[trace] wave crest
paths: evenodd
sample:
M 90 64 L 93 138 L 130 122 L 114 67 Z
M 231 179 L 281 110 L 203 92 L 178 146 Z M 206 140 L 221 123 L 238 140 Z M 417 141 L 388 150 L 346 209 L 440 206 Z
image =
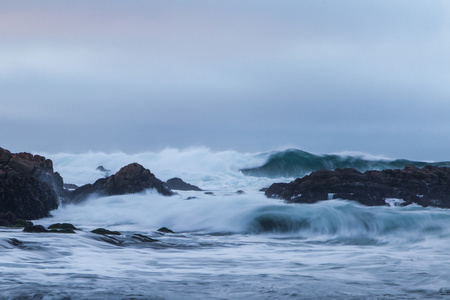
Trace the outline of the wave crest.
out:
M 433 162 L 413 161 L 405 159 L 397 159 L 393 160 L 385 159 L 371 159 L 358 154 L 357 156 L 332 154 L 326 155 L 317 155 L 296 149 L 290 149 L 272 153 L 264 164 L 258 167 L 241 169 L 240 171 L 250 176 L 276 178 L 281 177 L 289 178 L 294 177 L 301 177 L 314 171 L 323 169 L 332 170 L 339 168 L 353 168 L 361 172 L 369 170 L 399 169 L 409 165 L 413 165 L 417 167 L 422 167 L 429 164 L 435 165 L 440 167 L 445 166 L 450 166 L 450 162 Z

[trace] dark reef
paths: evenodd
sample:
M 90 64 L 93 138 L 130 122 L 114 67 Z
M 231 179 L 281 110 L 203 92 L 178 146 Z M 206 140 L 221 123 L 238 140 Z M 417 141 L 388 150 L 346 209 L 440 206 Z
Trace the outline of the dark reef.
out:
M 271 198 L 280 198 L 292 203 L 313 203 L 318 201 L 334 199 L 342 199 L 353 200 L 365 205 L 372 206 L 386 205 L 386 199 L 393 198 L 404 200 L 403 206 L 414 203 L 425 207 L 430 206 L 445 208 L 450 208 L 450 168 L 428 165 L 420 169 L 414 166 L 407 166 L 403 169 L 376 171 L 367 171 L 363 173 L 351 168 L 337 169 L 335 171 L 323 170 L 316 171 L 307 176 L 295 180 L 289 183 L 274 183 L 265 191 L 265 195 Z

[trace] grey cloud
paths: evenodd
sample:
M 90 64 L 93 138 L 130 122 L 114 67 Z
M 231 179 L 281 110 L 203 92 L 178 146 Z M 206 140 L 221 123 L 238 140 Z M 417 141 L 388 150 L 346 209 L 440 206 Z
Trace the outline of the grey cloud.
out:
M 333 152 L 355 150 L 419 159 L 445 159 L 446 138 L 450 132 L 447 118 L 450 109 L 448 80 L 450 39 L 448 33 L 450 6 L 444 1 L 344 1 L 147 1 L 79 1 L 71 3 L 56 1 L 18 1 L 8 3 L 0 13 L 0 86 L 3 109 L 0 113 L 0 130 L 5 146 L 22 147 L 19 151 L 38 148 L 47 152 L 101 150 L 145 151 L 167 146 L 182 147 L 201 144 L 219 149 L 232 148 L 248 151 L 268 150 L 290 145 L 318 152 Z M 416 144 L 428 144 L 426 148 Z

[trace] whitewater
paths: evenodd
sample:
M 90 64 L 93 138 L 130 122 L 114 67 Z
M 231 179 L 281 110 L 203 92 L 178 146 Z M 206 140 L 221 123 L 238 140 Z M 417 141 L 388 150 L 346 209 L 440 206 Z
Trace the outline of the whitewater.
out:
M 355 202 L 340 200 L 323 201 L 313 204 L 288 204 L 281 200 L 267 198 L 260 190 L 275 182 L 286 182 L 309 173 L 316 168 L 354 167 L 358 169 L 380 169 L 408 164 L 423 165 L 423 163 L 399 159 L 393 160 L 357 154 L 316 155 L 294 149 L 264 153 L 242 153 L 235 151 L 215 151 L 200 147 L 180 150 L 169 148 L 161 151 L 132 154 L 95 152 L 80 154 L 56 153 L 39 153 L 53 160 L 54 170 L 62 175 L 64 182 L 79 185 L 91 183 L 107 174 L 96 168 L 101 165 L 112 174 L 131 162 L 140 163 L 163 181 L 177 176 L 205 191 L 178 191 L 174 196 L 164 197 L 151 190 L 137 194 L 103 197 L 93 196 L 79 204 L 61 205 L 50 217 L 32 222 L 46 226 L 56 223 L 71 223 L 82 230 L 74 234 L 48 233 L 25 233 L 20 229 L 0 227 L 0 299 L 336 299 L 450 299 L 450 210 L 407 206 L 366 207 Z M 121 232 L 120 236 L 102 236 L 89 232 L 100 227 Z M 134 238 L 138 234 L 153 238 L 157 242 L 147 242 Z M 165 226 L 175 233 L 163 233 L 156 230 Z M 448 165 L 447 161 L 435 164 Z

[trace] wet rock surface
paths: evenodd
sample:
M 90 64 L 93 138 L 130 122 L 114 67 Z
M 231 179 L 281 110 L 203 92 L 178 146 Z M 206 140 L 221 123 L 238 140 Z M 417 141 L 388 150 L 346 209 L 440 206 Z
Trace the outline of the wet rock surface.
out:
M 49 212 L 58 207 L 58 197 L 65 197 L 65 192 L 63 185 L 63 181 L 61 177 L 57 172 L 53 172 L 53 166 L 52 161 L 42 156 L 25 153 L 20 153 L 14 154 L 5 149 L 0 148 L 0 213 L 12 212 L 17 218 L 24 219 L 36 219 L 49 216 Z
M 273 183 L 265 192 L 266 197 L 283 199 L 289 202 L 298 203 L 313 203 L 318 201 L 334 199 L 342 199 L 353 200 L 365 205 L 372 206 L 386 205 L 386 199 L 394 198 L 403 200 L 402 206 L 415 203 L 425 207 L 430 206 L 445 208 L 450 208 L 450 168 L 428 165 L 420 169 L 414 166 L 407 166 L 403 169 L 376 171 L 367 171 L 363 173 L 351 168 L 343 169 L 337 169 L 333 171 L 321 170 L 314 172 L 302 178 L 298 178 L 290 183 Z
M 91 195 L 96 194 L 105 196 L 129 194 L 130 193 L 138 193 L 151 188 L 156 190 L 161 194 L 167 196 L 173 195 L 173 193 L 166 185 L 147 169 L 146 169 L 141 165 L 137 163 L 132 163 L 122 168 L 115 174 L 106 178 L 98 179 L 95 183 L 82 186 L 68 194 L 68 202 L 81 202 Z

